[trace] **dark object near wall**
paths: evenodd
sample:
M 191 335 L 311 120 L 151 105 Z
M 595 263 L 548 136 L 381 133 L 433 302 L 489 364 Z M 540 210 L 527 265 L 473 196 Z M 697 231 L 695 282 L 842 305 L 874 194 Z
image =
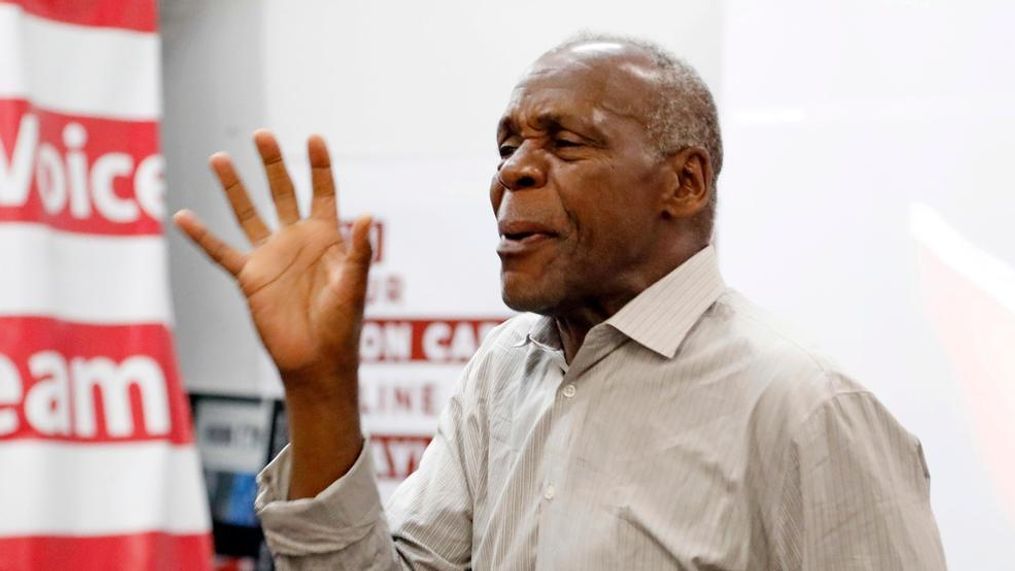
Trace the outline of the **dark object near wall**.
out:
M 190 398 L 194 415 L 195 437 L 201 456 L 211 515 L 217 570 L 243 569 L 274 570 L 253 505 L 256 494 L 256 474 L 288 443 L 288 432 L 283 401 L 207 394 L 192 394 Z

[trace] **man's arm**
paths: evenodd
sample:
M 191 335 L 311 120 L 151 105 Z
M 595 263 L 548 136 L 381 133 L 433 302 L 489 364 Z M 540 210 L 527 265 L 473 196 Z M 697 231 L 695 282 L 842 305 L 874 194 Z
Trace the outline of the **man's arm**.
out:
M 336 190 L 331 171 L 330 160 L 323 139 L 312 136 L 307 145 L 312 170 L 313 194 L 310 217 L 300 219 L 294 189 L 275 138 L 267 131 L 259 131 L 253 136 L 265 168 L 279 225 L 273 233 L 257 213 L 227 154 L 214 154 L 210 161 L 238 222 L 254 249 L 244 254 L 215 236 L 190 212 L 180 211 L 173 220 L 214 262 L 233 276 L 246 299 L 250 314 L 264 346 L 278 368 L 285 390 L 293 449 L 293 467 L 290 494 L 293 498 L 311 497 L 351 468 L 362 446 L 358 408 L 358 352 L 368 274 L 372 254 L 368 236 L 370 218 L 362 217 L 355 222 L 349 241 L 339 232 Z
M 362 216 L 354 223 L 348 240 L 340 234 L 336 191 L 327 150 L 321 137 L 311 137 L 308 144 L 313 190 L 309 217 L 300 218 L 294 189 L 275 138 L 264 130 L 253 136 L 264 165 L 278 220 L 278 228 L 272 232 L 257 213 L 228 156 L 215 154 L 210 161 L 236 217 L 253 248 L 245 253 L 234 249 L 212 233 L 189 211 L 178 212 L 174 222 L 218 265 L 233 276 L 247 300 L 249 311 L 261 340 L 281 374 L 287 404 L 291 445 L 281 462 L 264 474 L 270 479 L 260 500 L 266 505 L 276 501 L 281 512 L 295 517 L 269 517 L 263 521 L 267 535 L 285 539 L 272 543 L 294 557 L 290 566 L 368 568 L 398 568 L 400 560 L 411 564 L 414 551 L 395 548 L 387 530 L 360 429 L 358 394 L 359 342 L 372 252 L 368 236 L 371 219 Z M 437 452 L 438 461 L 428 461 L 429 470 L 439 474 L 450 461 Z M 341 547 L 326 538 L 352 538 Z
M 484 470 L 477 462 L 485 463 L 485 455 L 474 453 L 482 448 L 476 440 L 486 438 L 475 422 L 477 415 L 464 393 L 468 379 L 468 367 L 457 392 L 442 413 L 434 440 L 427 448 L 416 471 L 397 489 L 387 505 L 387 519 L 381 509 L 369 448 L 362 451 L 350 471 L 312 498 L 287 501 L 285 494 L 291 457 L 288 448 L 259 475 L 259 493 L 255 504 L 278 569 L 385 569 L 420 568 L 456 571 L 468 569 L 471 561 L 473 488 L 476 475 Z
M 774 538 L 775 559 L 783 568 L 811 570 L 942 570 L 946 568 L 943 551 L 929 499 L 929 476 L 919 442 L 900 425 L 868 391 L 857 391 L 835 395 L 812 412 L 798 429 L 784 457 L 786 470 L 779 507 L 775 512 Z

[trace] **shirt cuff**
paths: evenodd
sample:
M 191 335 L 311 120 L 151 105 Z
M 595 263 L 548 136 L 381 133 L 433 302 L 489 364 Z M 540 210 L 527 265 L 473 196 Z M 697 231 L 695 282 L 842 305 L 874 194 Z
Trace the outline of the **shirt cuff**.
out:
M 275 555 L 305 555 L 337 551 L 365 537 L 383 515 L 371 458 L 369 441 L 365 439 L 361 452 L 350 470 L 313 498 L 288 500 L 291 469 L 290 449 L 289 445 L 257 475 L 258 492 L 254 505 L 261 522 L 267 544 Z

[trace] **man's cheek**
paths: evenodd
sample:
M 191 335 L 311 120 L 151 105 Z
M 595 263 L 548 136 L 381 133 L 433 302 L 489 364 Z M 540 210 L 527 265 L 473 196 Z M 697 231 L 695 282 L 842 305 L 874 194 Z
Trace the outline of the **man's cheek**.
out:
M 491 206 L 496 219 L 500 205 L 503 198 L 504 191 L 504 187 L 498 183 L 498 175 L 494 175 L 491 185 L 489 193 Z

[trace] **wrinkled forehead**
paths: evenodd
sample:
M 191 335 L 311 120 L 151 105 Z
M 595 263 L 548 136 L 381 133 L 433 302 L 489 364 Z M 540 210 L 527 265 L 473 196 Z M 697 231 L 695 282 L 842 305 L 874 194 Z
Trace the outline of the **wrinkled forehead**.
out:
M 620 44 L 606 43 L 580 44 L 563 52 L 549 54 L 540 58 L 528 70 L 513 91 L 503 120 L 523 120 L 534 112 L 583 115 L 598 122 L 627 119 L 646 125 L 658 96 L 658 71 L 647 56 Z

